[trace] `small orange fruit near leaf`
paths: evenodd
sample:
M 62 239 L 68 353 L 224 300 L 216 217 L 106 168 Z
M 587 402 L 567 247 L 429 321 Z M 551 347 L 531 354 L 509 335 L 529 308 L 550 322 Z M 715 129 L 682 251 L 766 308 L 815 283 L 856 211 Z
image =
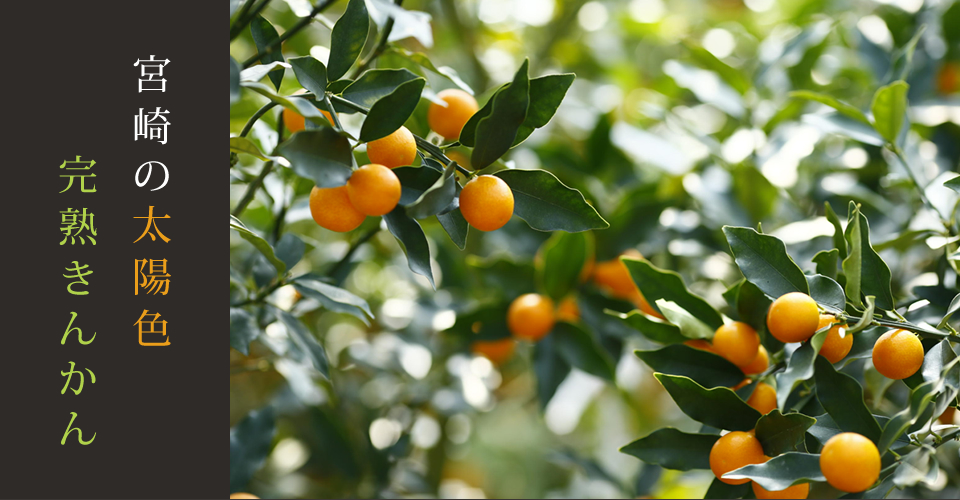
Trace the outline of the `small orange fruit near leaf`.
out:
M 551 331 L 555 323 L 554 303 L 549 297 L 533 293 L 527 293 L 516 298 L 509 307 L 507 315 L 508 328 L 515 338 L 535 342 L 541 339 Z
M 762 447 L 759 441 L 751 432 L 733 431 L 719 438 L 712 447 L 709 456 L 709 462 L 711 470 L 719 480 L 725 483 L 734 485 L 747 483 L 750 479 L 730 479 L 721 477 L 726 473 L 747 465 L 763 463 L 768 459 L 764 456 Z
M 319 188 L 315 186 L 312 190 L 309 197 L 309 204 L 312 217 L 321 227 L 338 232 L 348 232 L 359 226 L 365 220 L 365 215 L 357 210 L 351 203 L 347 191 L 347 185 L 331 188 Z
M 361 167 L 354 172 L 347 183 L 347 191 L 351 202 L 358 211 L 366 215 L 375 216 L 383 215 L 393 210 L 399 202 L 401 194 L 401 185 L 397 176 L 387 167 L 377 164 L 369 164 Z
M 447 140 L 454 140 L 460 137 L 462 128 L 479 109 L 476 99 L 468 93 L 459 89 L 447 89 L 438 93 L 437 97 L 446 103 L 446 107 L 437 103 L 431 103 L 428 109 L 427 119 L 430 128 Z
M 461 191 L 459 199 L 461 213 L 470 225 L 482 231 L 493 231 L 499 229 L 509 221 L 513 214 L 514 206 L 514 197 L 512 191 L 505 181 L 496 176 L 488 175 L 481 175 L 468 182 Z
M 375 164 L 380 164 L 392 169 L 401 166 L 411 165 L 417 157 L 417 149 L 414 136 L 406 127 L 402 126 L 388 136 L 367 143 L 367 154 L 371 162 Z
M 850 493 L 860 492 L 866 490 L 876 482 L 879 476 L 881 464 L 880 454 L 874 443 L 863 435 L 851 432 L 844 432 L 831 437 L 823 446 L 819 460 L 821 471 L 829 484 L 837 489 Z
M 890 330 L 879 337 L 874 346 L 872 353 L 873 365 L 880 374 L 891 379 L 898 380 L 906 378 L 914 374 L 923 365 L 924 353 L 922 344 L 915 334 L 905 330 Z
M 799 292 L 792 292 L 781 296 L 775 300 L 769 308 L 766 320 L 769 332 L 776 338 L 782 342 L 788 343 L 793 342 L 801 342 L 810 338 L 816 331 L 820 321 L 820 314 L 817 304 L 809 295 Z
M 759 335 L 751 326 L 745 323 L 736 321 L 723 325 L 717 329 L 712 340 L 713 347 L 716 352 L 734 364 L 741 367 L 751 364 L 758 354 L 760 343 Z

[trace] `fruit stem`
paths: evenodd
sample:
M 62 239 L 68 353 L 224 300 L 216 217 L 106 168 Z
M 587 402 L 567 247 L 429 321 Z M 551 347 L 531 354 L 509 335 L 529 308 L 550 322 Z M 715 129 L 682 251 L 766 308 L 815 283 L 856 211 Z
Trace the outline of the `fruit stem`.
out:
M 948 333 L 942 332 L 926 327 L 919 326 L 908 322 L 900 322 L 874 318 L 871 323 L 877 326 L 882 326 L 910 331 L 919 334 L 925 338 L 931 338 L 940 339 L 947 338 L 955 342 L 960 342 L 960 336 L 952 335 Z M 855 323 L 861 321 L 860 317 L 843 314 L 840 319 Z
M 325 0 L 314 7 L 308 15 L 301 18 L 296 24 L 265 47 L 262 54 L 258 52 L 246 60 L 242 66 L 245 70 L 263 57 L 272 53 L 279 49 L 283 42 L 308 25 L 312 20 L 316 16 L 331 5 L 337 0 Z M 270 2 L 268 0 L 264 3 Z

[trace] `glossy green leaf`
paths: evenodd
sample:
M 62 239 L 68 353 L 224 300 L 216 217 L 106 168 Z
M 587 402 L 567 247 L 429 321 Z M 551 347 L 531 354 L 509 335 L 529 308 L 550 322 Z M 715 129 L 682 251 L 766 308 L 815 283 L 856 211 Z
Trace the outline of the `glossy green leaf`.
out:
M 707 389 L 687 377 L 656 373 L 655 376 L 671 396 L 683 412 L 698 422 L 720 429 L 747 431 L 754 429 L 757 421 L 761 417 L 760 413 L 748 405 L 729 388 L 719 387 Z
M 270 73 L 276 70 L 281 70 L 292 67 L 290 64 L 282 61 L 275 61 L 267 64 L 259 64 L 240 71 L 239 78 L 239 82 L 242 83 L 258 82 Z
M 360 141 L 372 141 L 389 135 L 401 127 L 414 111 L 420 99 L 420 96 L 426 81 L 422 77 L 404 83 L 398 86 L 390 93 L 375 102 L 370 108 L 361 128 L 360 135 Z
M 425 234 L 417 221 L 407 216 L 403 207 L 399 205 L 392 211 L 382 217 L 388 229 L 395 237 L 405 252 L 410 270 L 427 278 L 431 285 L 435 287 L 431 264 L 429 246 Z
M 574 73 L 549 75 L 529 80 L 529 105 L 525 119 L 519 129 L 511 147 L 518 145 L 526 139 L 533 131 L 546 125 L 555 114 L 565 95 L 575 78 Z
M 478 170 L 488 166 L 497 160 L 512 147 L 519 131 L 525 120 L 530 101 L 530 89 L 528 75 L 528 63 L 526 59 L 516 74 L 511 84 L 497 92 L 491 99 L 493 104 L 489 115 L 479 120 L 476 127 L 476 138 L 471 157 L 471 164 L 474 169 Z
M 801 269 L 787 253 L 784 243 L 776 237 L 762 234 L 751 228 L 743 227 L 724 226 L 723 231 L 734 255 L 736 263 L 747 280 L 754 284 L 768 295 L 775 298 L 787 293 L 796 292 L 809 293 L 807 281 Z
M 944 182 L 944 186 L 949 188 L 953 190 L 958 193 L 960 193 L 960 176 L 956 176 Z
M 261 332 L 253 317 L 246 310 L 230 307 L 230 346 L 237 350 L 245 355 L 249 355 L 249 343 L 257 338 Z
M 713 353 L 681 344 L 672 344 L 657 350 L 638 350 L 634 353 L 656 372 L 686 377 L 706 388 L 719 387 L 731 387 L 741 382 L 745 376 L 739 368 L 725 359 Z
M 938 329 L 943 329 L 947 324 L 951 318 L 960 308 L 960 294 L 957 294 L 951 301 L 949 305 L 945 314 L 937 326 Z
M 814 275 L 806 275 L 811 297 L 823 307 L 831 312 L 837 313 L 844 311 L 846 306 L 845 296 L 843 288 L 834 280 L 826 276 L 818 274 Z
M 664 344 L 675 344 L 682 343 L 689 339 L 682 334 L 677 326 L 647 315 L 638 310 L 634 310 L 627 314 L 607 309 L 606 313 L 612 317 L 617 318 L 630 328 L 640 333 L 651 340 Z
M 766 317 L 769 307 L 772 303 L 771 299 L 764 294 L 756 285 L 743 279 L 737 291 L 736 302 L 736 308 L 740 317 L 740 321 L 750 324 L 753 328 L 759 332 L 766 329 Z
M 864 113 L 857 108 L 849 104 L 839 100 L 832 96 L 826 94 L 810 91 L 800 90 L 802 91 L 791 91 L 788 95 L 793 98 L 815 101 L 828 106 L 847 116 L 867 125 L 872 125 Z
M 297 132 L 289 139 L 280 144 L 276 150 L 291 163 L 291 168 L 297 175 L 313 180 L 317 187 L 324 188 L 343 186 L 351 176 L 354 159 L 350 142 L 347 138 L 330 127 Z
M 565 185 L 550 172 L 543 170 L 515 170 L 509 169 L 500 171 L 493 174 L 504 180 L 511 189 L 514 196 L 514 214 L 526 221 L 531 228 L 541 231 L 557 231 L 578 232 L 593 229 L 603 229 L 610 226 L 585 199 L 580 192 Z
M 366 71 L 358 78 L 343 89 L 340 96 L 360 106 L 368 108 L 384 97 L 392 93 L 400 86 L 411 81 L 421 78 L 407 69 L 376 69 Z M 338 111 L 352 113 L 353 109 L 337 106 Z
M 457 247 L 463 250 L 465 247 L 467 235 L 469 230 L 469 226 L 462 214 L 459 208 L 443 214 L 436 215 L 438 220 L 444 230 Z
M 855 379 L 843 373 L 838 372 L 830 362 L 825 358 L 818 356 L 815 362 L 815 379 L 817 386 L 817 397 L 822 406 L 837 424 L 845 431 L 858 433 L 870 439 L 876 443 L 880 438 L 881 430 L 879 425 L 865 404 L 863 397 L 863 389 Z
M 709 456 L 712 447 L 719 437 L 714 434 L 697 434 L 685 433 L 673 428 L 668 427 L 659 429 L 648 435 L 620 448 L 621 452 L 631 455 L 647 463 L 655 464 L 667 469 L 679 470 L 710 469 Z
M 322 62 L 311 56 L 305 56 L 303 57 L 293 58 L 289 60 L 299 83 L 308 91 L 319 97 L 325 96 L 327 84 L 327 77 L 326 68 Z
M 816 419 L 800 413 L 794 412 L 783 414 L 776 409 L 761 417 L 756 426 L 755 435 L 763 447 L 765 456 L 776 456 L 786 452 L 798 451 L 798 446 L 802 445 L 806 431 L 816 423 Z
M 895 143 L 902 127 L 907 107 L 907 93 L 909 86 L 906 82 L 897 81 L 876 90 L 871 107 L 873 114 L 874 126 L 879 134 L 890 143 Z
M 412 204 L 421 197 L 424 192 L 437 183 L 441 176 L 441 172 L 430 168 L 420 167 L 409 167 L 406 166 L 393 169 L 401 184 L 401 196 L 399 204 L 406 206 Z
M 262 16 L 258 14 L 255 19 L 250 22 L 250 26 L 251 34 L 257 48 L 258 54 L 262 54 L 266 51 L 266 47 L 280 38 L 274 26 Z M 274 50 L 272 53 L 260 56 L 260 63 L 265 65 L 274 62 L 283 62 L 284 60 L 280 50 Z M 269 73 L 270 80 L 278 91 L 282 82 L 284 71 L 283 67 L 278 67 L 278 69 Z
M 565 358 L 558 353 L 556 338 L 552 335 L 548 335 L 534 345 L 532 360 L 533 369 L 536 375 L 537 395 L 541 409 L 545 409 L 547 405 L 559 386 L 568 375 L 572 368 Z
M 925 413 L 928 406 L 946 385 L 955 398 L 960 385 L 960 358 L 954 357 L 942 367 L 946 376 L 925 382 L 915 387 L 911 392 L 908 402 L 908 406 L 893 416 L 883 428 L 883 431 L 878 443 L 878 448 L 882 454 Z M 935 355 L 934 359 L 929 363 L 935 363 L 934 367 L 943 363 L 943 357 Z M 950 342 L 946 340 L 942 342 Z
M 723 319 L 719 312 L 703 299 L 689 291 L 678 273 L 657 268 L 645 259 L 634 259 L 625 257 L 620 260 L 626 265 L 633 281 L 649 303 L 656 308 L 655 303 L 661 299 L 674 302 L 682 308 L 714 330 L 724 324 Z
M 344 13 L 336 23 L 332 31 L 331 37 L 328 75 L 330 80 L 337 80 L 345 74 L 358 58 L 363 48 L 369 28 L 369 18 L 364 0 L 350 0 Z
M 784 411 L 787 398 L 796 386 L 812 377 L 814 373 L 814 363 L 818 357 L 818 353 L 830 329 L 826 327 L 814 334 L 810 341 L 805 342 L 792 353 L 787 361 L 787 368 L 776 376 L 777 384 L 777 396 L 778 408 Z
M 322 374 L 325 378 L 329 379 L 329 366 L 325 351 L 313 335 L 302 322 L 291 314 L 285 311 L 277 309 L 276 313 L 279 321 L 283 324 L 287 331 L 288 335 L 295 345 L 305 354 L 312 364 L 315 369 Z
M 843 229 L 839 217 L 833 209 L 829 202 L 825 202 L 825 216 L 834 228 L 833 240 L 834 246 L 838 251 L 839 259 L 843 259 L 847 257 L 846 248 L 846 242 Z
M 837 280 L 839 260 L 839 251 L 836 247 L 831 249 L 818 252 L 812 259 L 812 262 L 816 264 L 816 272 L 835 280 Z
M 891 281 L 891 273 L 888 266 L 871 246 L 869 236 L 869 223 L 856 204 L 851 201 L 847 228 L 845 235 L 848 256 L 843 262 L 843 268 L 847 281 L 846 294 L 848 299 L 856 305 L 861 305 L 860 293 L 875 296 L 877 307 L 884 310 L 893 310 L 895 302 L 892 294 Z
M 540 264 L 536 266 L 537 281 L 544 292 L 555 301 L 560 301 L 579 284 L 581 271 L 593 254 L 593 241 L 589 234 L 583 232 L 579 233 L 556 232 L 540 248 L 538 255 L 538 260 Z
M 244 137 L 230 137 L 230 152 L 248 154 L 265 161 L 274 161 L 280 165 L 289 167 L 290 163 L 287 159 L 277 156 L 270 156 L 263 154 L 253 141 Z
M 305 244 L 298 236 L 292 233 L 285 233 L 275 245 L 275 252 L 277 257 L 286 264 L 287 269 L 291 268 L 299 262 L 303 256 L 305 251 Z
M 715 331 L 700 320 L 688 311 L 687 311 L 674 302 L 662 299 L 658 299 L 655 303 L 657 308 L 669 322 L 679 327 L 681 334 L 690 339 L 711 339 Z
M 230 228 L 238 232 L 241 237 L 250 243 L 276 268 L 277 276 L 283 276 L 287 268 L 286 264 L 281 260 L 276 257 L 274 249 L 267 241 L 249 229 L 238 219 L 231 215 L 230 218 Z
M 461 89 L 472 95 L 474 94 L 473 89 L 466 83 L 462 80 L 454 69 L 446 66 L 436 67 L 427 55 L 421 52 L 414 52 L 408 51 L 400 47 L 391 47 L 386 53 L 394 53 L 406 58 L 425 69 L 442 76 L 446 78 Z
M 252 411 L 239 421 L 237 425 L 230 429 L 230 492 L 237 492 L 245 489 L 247 484 L 256 471 L 260 469 L 270 451 L 275 432 L 275 415 L 272 407 L 268 406 L 259 410 Z
M 704 496 L 705 499 L 727 499 L 742 498 L 751 493 L 751 487 L 749 482 L 742 484 L 733 485 L 720 481 L 718 478 L 714 478 L 707 490 Z
M 936 457 L 936 450 L 927 444 L 903 456 L 900 464 L 893 473 L 893 481 L 896 486 L 901 489 L 921 483 L 934 484 L 940 472 L 939 462 Z
M 302 295 L 316 300 L 329 310 L 349 314 L 359 319 L 369 325 L 369 319 L 373 319 L 373 314 L 365 300 L 344 289 L 320 281 L 319 276 L 305 275 L 294 280 L 294 288 Z
M 770 491 L 779 491 L 794 485 L 813 481 L 824 482 L 825 478 L 820 470 L 819 455 L 795 452 L 788 452 L 772 458 L 763 464 L 748 465 L 727 473 L 722 476 L 728 479 L 750 479 Z
M 565 322 L 561 322 L 556 324 L 553 330 L 549 335 L 554 337 L 556 349 L 559 354 L 568 364 L 585 372 L 609 380 L 613 380 L 615 376 L 615 364 L 607 352 L 590 334 L 576 326 Z
M 442 213 L 454 201 L 457 194 L 456 167 L 452 162 L 436 179 L 416 200 L 406 205 L 406 214 L 415 219 L 421 219 Z

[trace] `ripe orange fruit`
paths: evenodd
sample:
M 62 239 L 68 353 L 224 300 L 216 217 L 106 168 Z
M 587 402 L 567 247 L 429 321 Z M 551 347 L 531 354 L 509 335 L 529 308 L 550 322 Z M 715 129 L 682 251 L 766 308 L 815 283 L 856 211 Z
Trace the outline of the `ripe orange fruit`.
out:
M 949 425 L 953 424 L 955 416 L 957 409 L 956 407 L 947 407 L 942 414 L 938 417 L 938 421 L 942 424 Z
M 727 484 L 745 484 L 750 479 L 724 479 L 721 475 L 747 465 L 763 463 L 767 460 L 763 453 L 762 447 L 759 441 L 751 432 L 733 431 L 719 438 L 712 447 L 709 457 L 710 468 L 717 478 Z
M 417 149 L 415 139 L 412 133 L 406 127 L 402 126 L 389 135 L 379 139 L 367 143 L 367 154 L 371 162 L 375 164 L 380 164 L 392 169 L 400 166 L 411 165 L 415 159 L 417 154 Z
M 758 354 L 760 343 L 760 337 L 751 326 L 742 322 L 733 322 L 723 325 L 716 330 L 712 342 L 714 351 L 739 367 L 743 367 L 751 364 Z
M 459 89 L 447 89 L 438 93 L 437 97 L 446 103 L 446 107 L 436 103 L 431 103 L 428 109 L 427 121 L 431 129 L 448 140 L 454 140 L 459 138 L 462 128 L 479 109 L 476 99 L 468 93 Z
M 229 498 L 232 499 L 259 499 L 259 497 L 253 495 L 248 493 L 244 493 L 240 492 L 241 493 L 235 493 L 231 494 Z
M 756 499 L 807 499 L 809 492 L 809 483 L 804 483 L 792 486 L 782 490 L 773 491 L 767 490 L 755 482 L 752 485 Z
M 865 490 L 875 483 L 879 476 L 881 461 L 879 452 L 874 443 L 862 435 L 850 432 L 845 432 L 836 435 L 829 439 L 823 447 L 820 456 L 820 465 L 821 471 L 829 484 L 837 489 L 850 493 L 860 492 Z
M 337 232 L 347 232 L 356 228 L 365 220 L 365 215 L 354 208 L 350 201 L 346 185 L 333 188 L 313 188 L 309 197 L 310 210 L 314 220 L 322 227 Z
M 559 320 L 569 322 L 575 322 L 579 320 L 580 316 L 580 311 L 577 303 L 574 297 L 572 295 L 564 298 L 557 307 L 556 318 Z
M 810 296 L 799 292 L 791 292 L 776 299 L 770 307 L 766 319 L 769 332 L 776 338 L 784 343 L 805 341 L 815 333 L 820 320 L 820 316 L 817 304 Z
M 361 167 L 352 174 L 347 184 L 347 190 L 350 201 L 357 210 L 365 215 L 378 216 L 388 213 L 394 209 L 399 201 L 401 194 L 401 185 L 397 176 L 387 167 L 377 164 L 369 164 Z
M 467 169 L 471 169 L 470 158 L 465 154 L 459 151 L 451 150 L 446 150 L 444 153 L 448 159 L 455 161 L 459 165 Z
M 516 338 L 536 342 L 548 334 L 552 329 L 555 323 L 554 306 L 553 301 L 548 297 L 533 293 L 527 293 L 516 298 L 509 307 L 507 315 L 508 328 Z
M 305 118 L 295 111 L 288 108 L 283 108 L 281 116 L 285 127 L 289 132 L 291 134 L 301 131 L 305 129 Z M 328 122 L 333 123 L 331 115 L 326 111 L 320 110 L 321 114 L 325 117 Z M 302 94 L 306 92 L 306 89 L 301 89 L 293 93 L 293 95 Z
M 745 375 L 753 375 L 763 373 L 769 366 L 769 356 L 767 351 L 763 345 L 760 344 L 757 355 L 751 363 L 741 368 Z
M 630 299 L 637 290 L 636 286 L 632 279 L 628 269 L 624 263 L 618 258 L 596 263 L 593 267 L 593 280 L 600 288 L 606 290 L 613 296 L 624 299 Z M 640 252 L 635 249 L 629 249 L 619 256 L 637 259 L 643 258 Z
M 764 415 L 777 408 L 776 391 L 773 387 L 763 382 L 759 382 L 751 395 L 746 402 L 750 406 L 759 412 Z
M 511 338 L 488 341 L 476 341 L 472 343 L 471 350 L 476 354 L 484 356 L 496 365 L 501 365 L 512 357 L 516 344 L 515 340 Z
M 683 342 L 684 344 L 693 348 L 710 352 L 715 353 L 713 347 L 710 342 L 702 339 L 691 339 Z
M 468 182 L 461 191 L 459 199 L 461 213 L 470 225 L 482 231 L 493 231 L 499 229 L 509 221 L 512 216 L 514 207 L 514 199 L 512 190 L 503 180 L 498 177 L 490 175 L 481 175 Z
M 845 332 L 845 326 L 837 324 L 829 330 L 819 353 L 832 363 L 836 363 L 843 359 L 851 350 L 853 342 L 853 335 Z M 820 316 L 820 321 L 818 325 L 818 330 L 825 327 L 830 324 L 836 322 L 835 316 L 825 314 Z M 841 330 L 845 333 L 841 339 Z
M 905 330 L 890 330 L 882 335 L 875 343 L 872 354 L 873 364 L 879 373 L 888 378 L 896 380 L 907 378 L 915 373 L 922 365 L 924 358 L 923 346 L 917 336 Z

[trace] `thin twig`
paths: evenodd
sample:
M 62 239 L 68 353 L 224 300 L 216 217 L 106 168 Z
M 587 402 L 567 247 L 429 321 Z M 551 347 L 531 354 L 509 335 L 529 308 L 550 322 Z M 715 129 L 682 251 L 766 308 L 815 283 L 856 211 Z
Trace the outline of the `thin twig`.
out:
M 255 112 L 250 118 L 244 126 L 239 135 L 239 137 L 245 137 L 249 133 L 256 121 L 260 119 L 263 115 L 278 104 L 278 103 L 274 101 L 270 101 L 262 107 Z
M 257 190 L 258 190 L 264 179 L 272 170 L 274 165 L 274 161 L 268 161 L 261 170 L 259 174 L 248 186 L 246 191 L 237 206 L 232 213 L 232 216 L 239 217 L 253 199 Z
M 259 3 L 245 19 L 238 19 L 234 26 L 231 27 L 230 36 L 231 41 L 238 36 L 249 23 L 269 4 L 271 0 L 263 0 L 260 4 Z

